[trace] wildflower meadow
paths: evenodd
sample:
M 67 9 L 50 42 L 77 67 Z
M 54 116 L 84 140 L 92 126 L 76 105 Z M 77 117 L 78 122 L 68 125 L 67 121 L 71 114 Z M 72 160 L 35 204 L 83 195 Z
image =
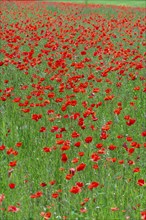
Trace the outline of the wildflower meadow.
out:
M 74 2 L 12 1 L 0 1 L 0 17 L 1 21 L 0 34 L 1 43 L 0 48 L 0 165 L 0 220 L 54 220 L 58 219 L 65 220 L 146 220 L 146 77 L 145 73 L 146 41 L 146 7 L 139 7 L 99 4 L 78 4 Z

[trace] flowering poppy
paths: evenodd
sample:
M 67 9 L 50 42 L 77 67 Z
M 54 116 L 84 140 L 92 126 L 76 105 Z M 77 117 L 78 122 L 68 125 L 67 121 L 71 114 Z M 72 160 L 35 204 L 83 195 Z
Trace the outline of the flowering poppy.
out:
M 73 137 L 71 138 L 76 138 L 80 136 L 80 134 L 75 131 L 74 131 L 71 136 Z
M 0 148 L 0 150 L 5 150 L 6 146 L 5 145 L 1 145 Z
M 84 186 L 83 182 L 76 182 L 76 185 L 82 188 Z
M 87 211 L 88 210 L 84 207 L 85 208 L 81 208 L 80 211 L 82 213 L 86 213 Z
M 99 186 L 99 183 L 97 182 L 92 182 L 88 185 L 88 189 L 93 190 L 91 189 L 95 188 Z
M 15 184 L 14 183 L 10 183 L 9 185 L 10 189 L 14 189 L 15 188 Z
M 144 211 L 142 211 L 140 212 L 141 216 L 141 220 L 146 220 L 146 210 Z
M 47 219 L 51 218 L 51 212 L 41 212 L 40 214 L 44 219 L 45 220 L 49 220 Z
M 0 194 L 0 206 L 5 198 L 5 195 L 4 194 Z
M 71 193 L 76 194 L 80 193 L 81 192 L 81 188 L 78 186 L 73 186 L 70 190 Z
M 8 206 L 8 212 L 18 212 L 20 209 L 15 206 Z
M 47 153 L 52 151 L 52 149 L 48 147 L 44 147 L 43 150 L 43 151 Z
M 85 142 L 88 143 L 92 142 L 92 139 L 94 139 L 90 136 L 89 136 L 85 138 Z
M 146 135 L 146 131 L 143 131 L 141 134 L 141 136 L 145 137 Z
M 58 198 L 59 194 L 60 193 L 53 193 L 52 196 L 52 198 Z
M 17 161 L 11 161 L 9 164 L 9 166 L 14 167 L 17 165 Z
M 39 186 L 44 187 L 48 185 L 44 182 L 43 182 L 39 184 L 41 185 Z
M 87 164 L 82 163 L 80 164 L 76 167 L 77 172 L 78 171 L 81 171 L 85 169 L 86 165 Z
M 21 147 L 22 146 L 22 142 L 17 142 L 16 145 L 17 147 Z
M 111 145 L 107 148 L 110 150 L 115 150 L 117 147 L 113 145 Z
M 30 195 L 30 199 L 31 197 L 32 199 L 41 197 L 43 194 L 43 193 L 39 191 L 34 194 Z
M 80 147 L 81 146 L 81 142 L 77 142 L 73 145 L 76 147 Z
M 133 169 L 133 172 L 140 172 L 140 168 L 138 167 L 137 167 Z
M 140 186 L 144 186 L 145 184 L 145 183 L 144 179 L 139 179 L 137 182 L 138 185 Z
M 129 126 L 133 125 L 136 121 L 136 119 L 134 119 L 130 118 L 128 122 L 127 120 L 126 124 Z
M 45 127 L 41 127 L 40 130 L 40 132 L 45 132 L 46 130 L 46 128 Z
M 65 153 L 61 155 L 61 159 L 63 163 L 66 163 L 68 159 L 67 155 Z

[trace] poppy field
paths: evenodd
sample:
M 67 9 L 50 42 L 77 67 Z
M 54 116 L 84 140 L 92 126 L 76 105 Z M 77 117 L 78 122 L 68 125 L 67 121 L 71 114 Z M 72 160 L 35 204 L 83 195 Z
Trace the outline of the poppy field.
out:
M 0 215 L 2 220 L 39 220 L 43 219 L 82 220 L 146 220 L 146 103 L 146 79 L 145 70 L 146 24 L 145 8 L 137 8 L 122 6 L 90 5 L 70 3 L 40 2 L 23 1 L 9 2 L 5 1 L 0 3 L 1 8 L 0 17 L 1 21 L 0 36 L 1 40 L 0 55 L 0 155 L 1 170 L 0 175 L 1 188 L 0 193 Z

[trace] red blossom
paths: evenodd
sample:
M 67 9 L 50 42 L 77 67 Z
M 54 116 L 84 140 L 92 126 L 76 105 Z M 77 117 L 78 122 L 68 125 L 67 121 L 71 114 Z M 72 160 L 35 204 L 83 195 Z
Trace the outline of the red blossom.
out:
M 68 159 L 67 155 L 65 153 L 61 155 L 61 158 L 62 162 L 66 163 Z
M 43 182 L 39 184 L 41 185 L 39 186 L 44 187 L 48 185 L 44 182 Z
M 52 151 L 52 149 L 48 147 L 44 147 L 43 150 L 43 151 L 47 153 Z
M 46 128 L 45 127 L 41 127 L 40 130 L 40 132 L 46 132 Z
M 76 167 L 77 172 L 78 171 L 81 171 L 85 169 L 86 165 L 87 164 L 82 163 L 80 164 Z
M 80 211 L 82 213 L 86 213 L 87 211 L 87 209 L 85 208 L 81 208 Z
M 138 185 L 140 186 L 144 186 L 146 184 L 144 180 L 145 179 L 139 179 L 137 182 Z
M 41 212 L 40 215 L 45 219 L 43 220 L 47 220 L 51 218 L 51 212 Z
M 10 189 L 14 189 L 15 188 L 15 184 L 14 183 L 10 183 L 9 185 Z
M 97 182 L 92 182 L 88 185 L 88 189 L 93 190 L 91 189 L 95 188 L 99 186 L 99 183 Z
M 53 193 L 52 196 L 52 198 L 58 198 L 59 197 L 59 193 Z
M 9 164 L 9 166 L 14 167 L 17 165 L 17 161 L 11 161 Z
M 42 196 L 43 194 L 43 193 L 39 191 L 34 194 L 30 195 L 30 198 L 34 198 L 32 199 L 37 198 L 38 198 Z
M 146 220 L 146 210 L 144 211 L 142 211 L 140 212 L 141 216 L 141 220 Z
M 87 143 L 91 143 L 93 138 L 90 136 L 89 136 L 85 138 L 85 142 Z
M 80 136 L 80 134 L 75 131 L 72 133 L 72 138 L 76 138 Z
M 133 172 L 140 172 L 140 168 L 138 167 L 137 167 L 133 169 Z
M 141 136 L 145 137 L 146 135 L 146 131 L 143 131 L 141 134 Z
M 110 150 L 115 150 L 117 147 L 113 145 L 111 145 L 107 148 Z
M 133 119 L 131 118 L 125 123 L 129 126 L 133 125 L 136 121 L 136 119 Z
M 81 192 L 81 188 L 78 186 L 73 186 L 70 190 L 71 193 L 76 194 L 80 193 Z
M 69 171 L 71 175 L 75 175 L 76 170 L 74 169 L 76 168 L 70 168 Z
M 1 145 L 0 147 L 0 151 L 5 150 L 6 146 L 5 145 Z
M 4 194 L 0 194 L 0 204 L 1 206 L 4 199 L 5 199 L 5 195 Z
M 8 208 L 8 212 L 18 212 L 20 209 L 15 206 L 9 206 Z

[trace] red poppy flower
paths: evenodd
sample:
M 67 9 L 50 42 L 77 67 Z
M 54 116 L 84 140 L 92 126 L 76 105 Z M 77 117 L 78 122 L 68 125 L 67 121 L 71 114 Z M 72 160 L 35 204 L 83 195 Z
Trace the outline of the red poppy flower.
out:
M 95 188 L 99 186 L 99 183 L 97 182 L 91 182 L 88 186 L 88 187 L 91 191 L 94 187 Z
M 33 114 L 32 116 L 32 120 L 38 121 L 38 120 L 42 118 L 42 114 Z
M 141 216 L 141 220 L 146 220 L 146 210 L 144 211 L 142 211 L 140 212 Z
M 87 164 L 82 163 L 80 164 L 76 167 L 77 172 L 78 171 L 81 171 L 85 169 L 86 165 Z
M 81 51 L 81 55 L 86 55 L 86 51 Z
M 101 141 L 103 138 L 104 140 L 108 138 L 109 135 L 104 131 L 102 131 L 100 137 Z
M 81 157 L 84 156 L 84 152 L 80 152 L 77 154 Z
M 80 193 L 81 192 L 81 188 L 78 186 L 73 186 L 70 190 L 71 193 L 76 194 Z
M 65 153 L 61 155 L 61 159 L 63 163 L 66 163 L 68 159 L 67 155 Z
M 63 145 L 61 148 L 62 151 L 65 151 L 70 149 L 70 146 L 68 145 Z
M 140 168 L 138 167 L 137 167 L 133 169 L 133 172 L 140 172 Z
M 41 212 L 40 214 L 44 219 L 45 220 L 49 220 L 47 219 L 51 218 L 51 212 Z
M 102 143 L 98 143 L 97 145 L 96 143 L 96 148 L 98 148 L 98 149 L 102 148 L 103 144 Z
M 9 185 L 10 189 L 14 189 L 15 188 L 15 184 L 14 183 L 10 183 Z
M 41 185 L 39 186 L 44 187 L 48 185 L 44 182 L 43 182 L 39 184 Z
M 88 143 L 92 142 L 92 139 L 94 139 L 90 136 L 85 138 L 85 142 Z
M 80 136 L 80 134 L 75 131 L 72 133 L 72 138 L 76 138 Z
M 52 196 L 52 198 L 58 198 L 59 194 L 60 193 L 53 193 Z
M 56 182 L 57 181 L 53 180 L 49 182 L 50 185 L 54 185 Z
M 67 174 L 66 176 L 66 180 L 70 180 L 73 176 L 72 174 Z
M 129 126 L 133 125 L 136 121 L 136 119 L 134 119 L 130 118 L 128 122 L 127 120 L 126 124 Z
M 107 148 L 110 150 L 115 150 L 117 147 L 113 145 L 111 145 Z
M 5 145 L 1 145 L 0 148 L 0 150 L 5 150 L 6 146 Z
M 145 137 L 146 135 L 146 131 L 143 131 L 141 134 L 141 136 Z
M 5 195 L 4 194 L 0 194 L 0 204 L 1 206 L 4 199 L 5 199 Z
M 87 209 L 85 208 L 81 208 L 80 211 L 82 213 L 86 213 L 87 211 Z
M 8 212 L 18 212 L 20 209 L 15 206 L 9 206 L 8 208 Z
M 69 171 L 71 175 L 74 175 L 76 170 L 74 169 L 76 168 L 70 168 Z
M 100 157 L 97 152 L 93 153 L 92 152 L 91 159 L 92 161 L 96 162 L 101 159 L 100 158 Z
M 51 148 L 47 147 L 45 147 L 44 146 L 43 151 L 47 153 L 50 152 L 51 152 Z
M 74 146 L 79 147 L 81 146 L 81 142 L 76 142 L 74 145 Z
M 144 186 L 146 184 L 144 180 L 145 179 L 139 179 L 137 182 L 138 185 L 140 186 Z
M 79 158 L 72 158 L 74 159 L 70 162 L 74 163 L 77 163 L 79 160 Z
M 37 198 L 38 198 L 42 196 L 43 194 L 43 193 L 39 191 L 34 194 L 30 195 L 30 198 L 34 198 L 32 199 Z
M 46 130 L 46 128 L 45 127 L 41 127 L 40 130 L 40 132 L 45 132 Z
M 18 161 L 11 161 L 9 164 L 9 166 L 13 167 L 16 166 L 17 162 Z
M 21 147 L 22 146 L 22 142 L 17 142 L 16 145 L 17 147 Z
M 134 139 L 133 138 L 129 136 L 125 139 L 129 142 L 130 142 Z
M 76 185 L 80 187 L 83 187 L 85 185 L 81 182 L 77 182 Z

